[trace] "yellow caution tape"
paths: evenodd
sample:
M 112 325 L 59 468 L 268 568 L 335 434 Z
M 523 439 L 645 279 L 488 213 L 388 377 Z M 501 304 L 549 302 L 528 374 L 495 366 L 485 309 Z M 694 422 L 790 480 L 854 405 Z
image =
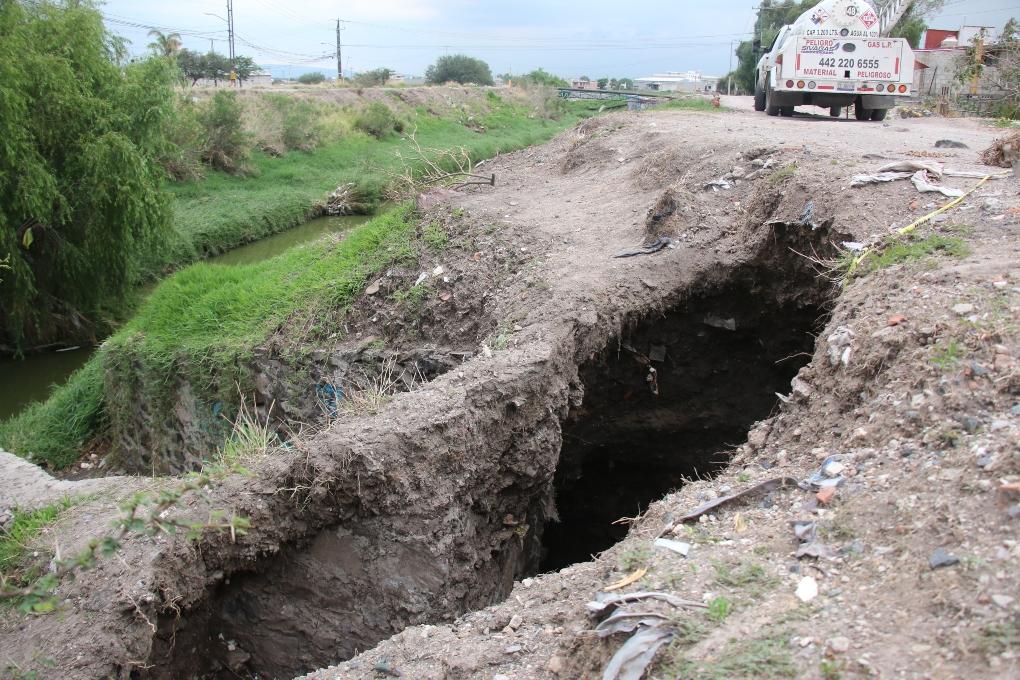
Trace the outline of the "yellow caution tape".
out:
M 958 205 L 967 197 L 987 182 L 994 175 L 987 175 L 982 178 L 971 188 L 961 196 L 953 200 L 936 210 L 918 219 L 912 223 L 902 228 L 898 229 L 896 233 L 900 235 L 905 235 L 911 232 L 921 225 L 937 216 L 946 212 L 952 209 Z M 867 256 L 874 252 L 875 247 L 867 247 L 858 254 L 851 263 L 844 278 L 844 287 Z

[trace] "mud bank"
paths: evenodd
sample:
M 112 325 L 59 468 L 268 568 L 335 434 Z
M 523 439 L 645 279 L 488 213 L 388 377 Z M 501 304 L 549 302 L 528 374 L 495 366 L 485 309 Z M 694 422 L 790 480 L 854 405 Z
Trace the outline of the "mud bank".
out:
M 199 595 L 191 607 L 162 617 L 149 660 L 151 677 L 291 677 L 347 658 L 410 625 L 440 621 L 502 601 L 519 578 L 589 558 L 612 545 L 626 533 L 614 520 L 639 513 L 652 501 L 689 478 L 709 476 L 719 469 L 756 419 L 765 417 L 810 354 L 830 290 L 813 276 L 789 279 L 786 274 L 798 271 L 785 229 L 778 227 L 743 262 L 716 263 L 664 294 L 654 307 L 622 308 L 591 326 L 576 325 L 540 360 L 533 359 L 467 392 L 454 420 L 396 434 L 400 440 L 353 457 L 328 494 L 335 506 L 322 506 L 324 525 L 279 548 L 275 555 L 248 563 Z M 827 248 L 830 234 L 824 229 L 808 235 L 816 250 Z M 399 488 L 407 493 L 403 507 L 391 507 Z

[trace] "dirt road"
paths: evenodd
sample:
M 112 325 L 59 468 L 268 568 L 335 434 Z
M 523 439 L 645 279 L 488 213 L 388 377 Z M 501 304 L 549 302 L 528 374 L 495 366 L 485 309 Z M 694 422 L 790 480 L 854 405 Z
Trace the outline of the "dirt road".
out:
M 128 559 L 61 588 L 67 609 L 61 617 L 9 617 L 0 631 L 0 646 L 24 669 L 42 654 L 52 661 L 52 677 L 154 676 L 290 677 L 340 661 L 314 678 L 597 678 L 629 634 L 595 635 L 585 606 L 615 581 L 630 581 L 613 592 L 660 591 L 709 607 L 676 609 L 659 601 L 630 606 L 663 641 L 647 677 L 1006 677 L 1018 667 L 1017 521 L 1020 270 L 1020 198 L 1015 178 L 989 180 L 909 242 L 888 235 L 949 201 L 940 194 L 919 194 L 908 179 L 852 190 L 850 179 L 893 160 L 932 160 L 959 171 L 992 172 L 977 159 L 997 131 L 975 121 L 914 119 L 869 123 L 815 117 L 773 118 L 740 109 L 715 113 L 647 112 L 594 118 L 549 144 L 485 163 L 498 182 L 430 209 L 421 224 L 442 226 L 450 244 L 395 279 L 440 271 L 410 331 L 392 303 L 368 295 L 353 313 L 351 342 L 379 338 L 406 349 L 429 342 L 472 348 L 466 363 L 369 414 L 339 421 L 296 448 L 258 463 L 255 477 L 214 489 L 211 503 L 252 517 L 252 531 L 234 544 L 222 536 L 132 543 Z M 710 510 L 689 524 L 680 518 L 697 505 L 776 478 L 800 480 Z M 845 287 L 834 281 L 855 244 L 877 244 L 876 252 Z M 56 531 L 78 541 L 96 531 L 78 513 Z M 653 543 L 659 534 L 686 545 L 686 556 Z M 942 184 L 969 191 L 978 180 L 946 177 Z M 653 254 L 613 257 L 654 242 Z M 948 138 L 967 148 L 935 148 Z

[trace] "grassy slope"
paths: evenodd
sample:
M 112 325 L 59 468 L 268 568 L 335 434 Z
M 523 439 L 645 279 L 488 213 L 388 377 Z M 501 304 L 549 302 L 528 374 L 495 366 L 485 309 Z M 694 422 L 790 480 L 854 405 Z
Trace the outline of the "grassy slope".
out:
M 174 250 L 173 264 L 190 261 L 203 252 L 218 252 L 300 223 L 314 202 L 346 179 L 380 195 L 386 180 L 385 169 L 395 169 L 401 141 L 395 135 L 382 140 L 356 136 L 309 153 L 291 152 L 278 159 L 258 155 L 259 176 L 236 177 L 214 172 L 201 181 L 176 185 L 178 243 Z M 182 271 L 159 285 L 135 319 L 107 343 L 120 349 L 121 359 L 134 352 L 151 367 L 172 362 L 177 347 L 190 359 L 209 365 L 253 346 L 298 295 L 321 295 L 324 291 L 311 289 L 305 276 L 297 286 L 289 286 L 280 269 L 263 270 L 259 264 L 236 269 L 201 264 Z M 33 404 L 20 414 L 0 424 L 0 446 L 55 468 L 65 468 L 77 458 L 86 442 L 108 424 L 102 358 L 103 350 L 63 385 L 56 387 L 47 401 Z M 523 107 L 490 100 L 491 111 L 476 121 L 487 129 L 482 134 L 451 120 L 419 115 L 417 137 L 422 146 L 437 148 L 464 146 L 478 159 L 545 141 L 592 112 L 592 102 L 573 104 L 558 121 L 530 117 Z M 275 267 L 300 267 L 313 250 L 301 249 L 274 259 Z M 349 238 L 358 243 L 358 235 L 391 223 L 385 216 L 360 227 Z M 372 261 L 371 248 L 358 251 L 358 256 Z M 330 294 L 339 296 L 341 289 L 333 288 Z
M 375 203 L 381 203 L 388 173 L 397 171 L 401 163 L 394 153 L 408 146 L 400 136 L 391 134 L 379 140 L 362 133 L 354 133 L 337 143 L 324 146 L 312 152 L 290 152 L 279 158 L 258 154 L 253 158 L 254 175 L 241 177 L 214 172 L 202 180 L 177 184 L 172 189 L 176 198 L 175 226 L 180 236 L 174 264 L 217 253 L 296 225 L 306 220 L 311 206 L 341 184 L 353 182 Z M 406 124 L 417 129 L 416 138 L 423 147 L 444 148 L 465 147 L 475 159 L 492 157 L 498 153 L 525 147 L 544 141 L 579 119 L 590 107 L 574 105 L 558 120 L 529 117 L 530 111 L 525 107 L 490 94 L 486 101 L 489 110 L 475 120 L 487 130 L 483 133 L 468 128 L 453 118 L 437 117 L 419 109 Z

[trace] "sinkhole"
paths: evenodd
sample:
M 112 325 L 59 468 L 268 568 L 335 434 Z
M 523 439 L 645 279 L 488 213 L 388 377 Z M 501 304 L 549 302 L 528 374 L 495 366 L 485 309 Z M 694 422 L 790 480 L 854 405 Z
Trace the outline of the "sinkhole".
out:
M 732 449 L 744 441 L 750 425 L 772 414 L 779 393 L 788 393 L 791 379 L 810 360 L 816 335 L 824 325 L 823 299 L 812 290 L 784 290 L 779 286 L 761 286 L 750 272 L 714 288 L 695 293 L 666 312 L 650 316 L 624 330 L 618 339 L 579 368 L 584 398 L 562 424 L 563 444 L 554 482 L 557 518 L 544 526 L 541 572 L 556 570 L 573 563 L 585 561 L 624 538 L 628 527 L 621 519 L 639 515 L 653 501 L 682 486 L 687 479 L 711 477 L 727 464 Z

